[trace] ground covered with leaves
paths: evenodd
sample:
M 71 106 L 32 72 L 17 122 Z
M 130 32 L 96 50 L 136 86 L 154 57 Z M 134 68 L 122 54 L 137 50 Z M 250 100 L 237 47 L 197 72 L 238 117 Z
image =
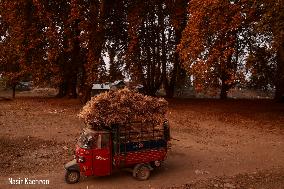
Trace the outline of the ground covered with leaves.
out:
M 284 188 L 284 148 L 284 104 L 277 104 L 269 100 L 230 100 L 224 101 L 214 100 L 196 99 L 194 100 L 169 100 L 169 110 L 167 114 L 172 130 L 172 137 L 171 148 L 162 168 L 153 171 L 148 181 L 139 182 L 131 178 L 131 173 L 119 171 L 110 176 L 104 177 L 92 177 L 84 178 L 77 184 L 71 186 L 74 188 L 186 188 Z M 8 178 L 19 178 L 50 179 L 50 186 L 34 186 L 34 188 L 70 188 L 70 185 L 64 184 L 64 173 L 63 164 L 72 159 L 74 146 L 84 124 L 77 116 L 83 106 L 76 100 L 26 96 L 11 100 L 0 100 L 0 125 L 1 129 L 0 138 L 0 188 L 12 187 L 8 183 Z M 29 186 L 13 186 L 13 188 L 26 188 Z

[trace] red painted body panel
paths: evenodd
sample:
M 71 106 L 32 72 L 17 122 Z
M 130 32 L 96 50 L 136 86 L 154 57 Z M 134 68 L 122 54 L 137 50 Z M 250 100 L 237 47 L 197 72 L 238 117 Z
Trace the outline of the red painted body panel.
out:
M 114 161 L 114 167 L 118 168 L 127 167 L 137 164 L 142 163 L 146 163 L 154 161 L 163 161 L 165 158 L 167 153 L 167 149 L 163 148 L 164 149 L 155 149 L 132 152 L 129 152 L 125 154 L 120 154 L 116 155 L 113 157 Z
M 167 142 L 166 140 L 163 147 L 154 147 L 152 148 L 148 146 L 148 149 L 135 148 L 131 148 L 131 151 L 122 153 L 121 152 L 117 154 L 113 155 L 113 142 L 111 136 L 108 132 L 104 132 L 100 133 L 99 132 L 95 135 L 98 142 L 91 146 L 92 147 L 87 148 L 76 146 L 76 160 L 79 165 L 81 173 L 86 176 L 93 176 L 91 175 L 99 176 L 103 176 L 110 175 L 115 168 L 133 167 L 137 164 L 144 163 L 148 163 L 156 161 L 162 161 L 166 158 L 167 150 Z M 84 159 L 80 162 L 79 159 Z
M 80 148 L 78 145 L 76 148 L 76 159 L 78 164 L 79 164 L 80 168 L 80 172 L 82 172 L 85 176 L 89 176 L 93 175 L 93 155 L 92 150 Z M 85 161 L 82 163 L 80 163 L 78 161 L 79 157 L 83 157 Z
M 97 176 L 103 176 L 110 175 L 111 173 L 111 163 L 112 161 L 110 152 L 109 148 L 105 148 L 107 149 L 94 149 L 93 152 L 93 174 Z
M 110 149 L 89 149 L 77 148 L 76 153 L 76 160 L 80 167 L 80 172 L 84 174 L 86 176 L 93 176 L 91 175 L 101 176 L 110 175 L 111 173 L 111 156 L 109 150 Z M 79 157 L 83 157 L 85 161 L 84 162 L 80 162 L 78 161 Z
M 167 150 L 163 148 L 161 149 L 155 149 L 131 152 L 124 154 L 119 154 L 112 157 L 108 150 L 109 149 L 97 149 L 89 150 L 77 147 L 76 152 L 76 158 L 78 163 L 80 167 L 80 172 L 87 176 L 93 176 L 91 175 L 99 176 L 103 176 L 110 175 L 112 171 L 111 162 L 113 157 L 113 168 L 119 168 L 130 167 L 137 164 L 142 163 L 147 163 L 155 161 L 162 161 L 166 158 Z M 79 156 L 84 157 L 85 161 L 83 163 L 79 163 L 78 160 Z

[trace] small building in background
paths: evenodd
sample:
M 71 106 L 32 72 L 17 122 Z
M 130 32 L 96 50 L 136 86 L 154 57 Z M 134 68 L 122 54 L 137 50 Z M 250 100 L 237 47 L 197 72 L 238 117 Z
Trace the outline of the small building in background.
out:
M 108 83 L 105 83 L 101 84 L 93 84 L 92 89 L 91 95 L 94 96 L 98 95 L 99 94 L 110 90 L 110 84 Z
M 98 95 L 99 94 L 110 90 L 115 91 L 121 89 L 122 89 L 127 86 L 127 83 L 122 80 L 118 80 L 112 83 L 99 83 L 93 84 L 92 88 L 92 92 L 91 95 L 94 96 Z

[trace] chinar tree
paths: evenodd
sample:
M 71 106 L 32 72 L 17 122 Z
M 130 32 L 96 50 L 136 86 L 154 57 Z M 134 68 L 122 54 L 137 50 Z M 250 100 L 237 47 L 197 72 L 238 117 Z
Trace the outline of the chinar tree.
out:
M 245 78 L 250 76 L 250 85 L 255 86 L 262 86 L 262 88 L 266 88 L 270 86 L 275 89 L 275 99 L 283 99 L 284 73 L 283 53 L 284 55 L 283 34 L 283 24 L 284 10 L 283 1 L 273 0 L 272 1 L 264 0 L 259 1 L 247 0 L 235 1 L 237 0 L 227 0 L 201 1 L 193 0 L 189 2 L 188 10 L 189 18 L 178 49 L 182 62 L 183 67 L 193 75 L 195 88 L 201 90 L 212 88 L 220 89 L 220 98 L 226 98 L 229 89 L 240 83 L 245 83 Z M 245 67 L 250 69 L 246 71 Z
M 189 0 L 167 1 L 169 0 L 157 0 L 149 2 L 147 1 L 136 0 L 129 3 L 128 16 L 129 27 L 128 28 L 129 42 L 126 56 L 127 60 L 126 68 L 129 72 L 132 80 L 136 81 L 144 85 L 146 94 L 155 95 L 156 91 L 162 87 L 165 89 L 167 97 L 173 97 L 176 84 L 184 78 L 179 76 L 183 76 L 183 70 L 180 65 L 180 60 L 176 48 L 181 38 L 181 33 L 185 26 L 187 15 L 186 8 Z
M 220 89 L 220 99 L 226 99 L 229 89 L 235 86 L 244 76 L 241 70 L 240 57 L 243 56 L 244 44 L 242 44 L 246 41 L 241 38 L 251 20 L 253 14 L 255 14 L 253 1 L 241 1 L 217 0 L 211 1 L 209 0 L 203 1 L 194 0 L 189 3 L 188 9 L 189 13 L 189 18 L 180 43 L 178 48 L 182 62 L 183 67 L 193 75 L 193 80 L 195 88 L 200 91 L 210 88 Z
M 263 0 L 255 2 L 258 8 L 257 10 L 259 15 L 257 20 L 252 24 L 256 32 L 258 32 L 260 36 L 268 36 L 270 40 L 268 44 L 270 48 L 269 47 L 268 59 L 274 59 L 275 64 L 271 64 L 271 60 L 266 62 L 266 66 L 273 68 L 274 72 L 274 78 L 272 83 L 275 87 L 275 100 L 280 101 L 284 101 L 284 21 L 283 23 L 284 17 L 284 1 L 272 0 Z M 255 65 L 259 67 L 262 61 L 257 61 Z M 268 78 L 272 74 L 269 72 L 264 72 Z

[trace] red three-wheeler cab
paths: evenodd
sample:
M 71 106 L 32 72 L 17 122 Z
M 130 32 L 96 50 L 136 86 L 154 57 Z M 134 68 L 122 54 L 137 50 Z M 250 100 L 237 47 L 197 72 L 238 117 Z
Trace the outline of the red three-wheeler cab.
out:
M 65 176 L 65 181 L 70 184 L 78 182 L 80 178 L 80 175 L 89 176 L 106 176 L 111 174 L 115 169 L 130 168 L 133 173 L 133 177 L 139 180 L 145 180 L 149 178 L 151 172 L 155 167 L 159 167 L 166 156 L 168 147 L 169 135 L 169 128 L 168 123 L 166 120 L 162 130 L 158 130 L 152 131 L 153 133 L 152 137 L 143 137 L 143 131 L 133 132 L 126 129 L 122 131 L 117 128 L 112 130 L 102 130 L 84 129 L 84 131 L 81 135 L 76 146 L 75 159 L 65 164 L 66 173 Z M 149 136 L 149 130 L 148 133 L 144 136 Z

